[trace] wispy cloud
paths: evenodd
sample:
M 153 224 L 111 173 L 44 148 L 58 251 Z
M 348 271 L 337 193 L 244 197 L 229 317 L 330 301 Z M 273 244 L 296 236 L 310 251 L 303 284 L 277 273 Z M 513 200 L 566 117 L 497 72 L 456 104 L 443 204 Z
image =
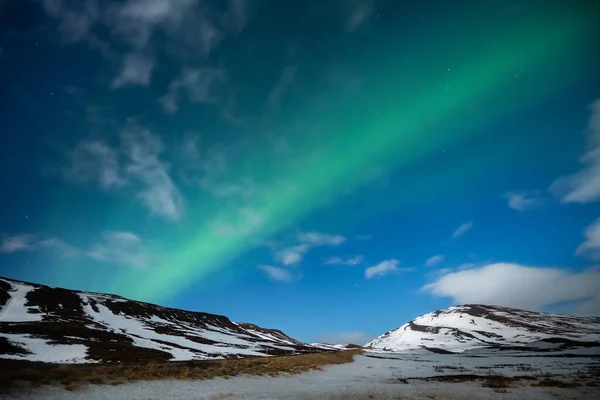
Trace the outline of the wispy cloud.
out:
M 127 174 L 138 180 L 144 187 L 138 192 L 138 196 L 153 214 L 173 220 L 177 220 L 184 214 L 184 207 L 183 196 L 169 175 L 169 165 L 158 159 L 162 149 L 162 144 L 158 136 L 146 129 L 136 125 L 130 125 L 124 131 L 122 136 L 125 151 L 129 159 L 126 169 Z
M 223 85 L 227 82 L 228 78 L 227 73 L 222 69 L 207 67 L 202 68 L 184 68 L 180 76 L 170 83 L 168 91 L 159 101 L 167 113 L 175 113 L 179 108 L 178 104 L 181 96 L 185 95 L 188 101 L 194 103 L 214 103 L 224 96 L 224 90 Z
M 96 260 L 119 265 L 140 268 L 145 268 L 149 266 L 149 251 L 138 236 L 130 232 L 109 231 L 104 233 L 101 239 L 93 244 L 90 250 L 84 252 L 87 256 Z
M 368 279 L 379 276 L 383 276 L 387 275 L 391 273 L 398 272 L 399 270 L 398 266 L 399 262 L 397 259 L 390 259 L 381 262 L 375 265 L 370 267 L 365 270 L 365 277 Z
M 298 242 L 309 244 L 316 246 L 338 246 L 346 241 L 346 237 L 339 235 L 334 235 L 316 232 L 302 232 L 297 235 Z
M 164 150 L 159 136 L 146 129 L 129 121 L 122 131 L 120 137 L 121 146 L 114 148 L 99 140 L 85 140 L 79 143 L 71 154 L 71 166 L 64 171 L 64 175 L 67 180 L 74 183 L 94 182 L 99 184 L 100 188 L 106 191 L 122 188 L 128 186 L 136 189 L 136 195 L 140 200 L 153 214 L 172 220 L 177 220 L 184 214 L 184 204 L 183 197 L 179 189 L 169 175 L 169 165 L 159 159 L 159 155 Z
M 361 0 L 355 1 L 354 7 L 351 8 L 349 13 L 345 22 L 346 28 L 349 31 L 354 31 L 372 15 L 373 11 L 372 2 L 369 0 Z
M 284 93 L 293 83 L 296 76 L 297 66 L 289 65 L 284 68 L 278 81 L 274 88 L 270 92 L 268 97 L 267 104 L 270 106 L 274 106 L 278 104 L 281 98 Z
M 20 235 L 8 236 L 4 237 L 0 245 L 0 253 L 11 253 L 25 251 L 29 251 L 34 250 L 36 245 L 34 236 L 29 234 Z
M 425 265 L 427 267 L 432 267 L 444 261 L 445 257 L 444 255 L 435 255 L 426 260 Z
M 46 14 L 58 21 L 58 28 L 64 38 L 70 43 L 86 43 L 92 48 L 100 51 L 111 62 L 120 61 L 122 66 L 117 78 L 113 80 L 112 87 L 120 87 L 126 84 L 146 85 L 150 83 L 151 73 L 156 60 L 162 55 L 167 55 L 172 59 L 184 60 L 186 54 L 194 54 L 198 60 L 206 60 L 227 35 L 236 35 L 248 23 L 251 8 L 247 0 L 230 0 L 225 3 L 220 19 L 206 2 L 199 0 L 164 1 L 160 0 L 126 0 L 119 2 L 100 2 L 96 0 L 67 1 L 57 0 L 41 0 L 42 6 Z M 105 42 L 98 38 L 107 36 L 109 40 Z M 144 58 L 138 58 L 139 54 L 144 54 Z
M 286 266 L 290 266 L 295 265 L 301 262 L 304 256 L 310 248 L 310 246 L 306 244 L 291 246 L 278 250 L 275 254 L 275 260 L 280 263 Z
M 364 260 L 364 258 L 362 255 L 358 255 L 353 257 L 347 258 L 335 257 L 331 257 L 325 260 L 324 263 L 326 265 L 345 265 L 350 266 L 362 264 Z
M 32 234 L 8 236 L 4 237 L 0 245 L 0 253 L 12 253 L 28 251 L 53 251 L 62 257 L 80 257 L 128 267 L 144 268 L 149 265 L 150 253 L 140 237 L 130 232 L 106 231 L 88 248 L 76 247 L 56 237 Z
M 566 269 L 534 267 L 508 263 L 495 263 L 471 269 L 448 273 L 437 280 L 425 286 L 421 289 L 437 296 L 450 297 L 455 304 L 480 303 L 534 310 L 539 310 L 544 306 L 560 302 L 582 300 L 572 311 L 578 314 L 600 315 L 600 294 L 597 289 L 600 285 L 600 269 L 594 268 L 579 272 L 570 271 Z
M 584 242 L 580 244 L 576 250 L 576 255 L 582 255 L 586 256 L 591 259 L 596 261 L 600 260 L 600 218 L 599 218 L 586 228 L 584 232 L 585 240 Z
M 118 157 L 118 151 L 99 141 L 82 141 L 76 147 L 71 154 L 71 166 L 64 171 L 65 178 L 70 181 L 76 183 L 82 183 L 92 181 L 96 181 L 102 189 L 107 190 L 124 186 L 129 183 Z
M 562 203 L 586 203 L 595 202 L 600 200 L 600 97 L 590 107 L 592 113 L 588 126 L 589 135 L 588 144 L 588 150 L 580 159 L 582 167 L 579 171 L 571 175 L 562 177 L 557 180 L 551 185 L 550 190 L 559 197 Z
M 261 228 L 266 222 L 265 216 L 253 208 L 248 206 L 238 209 L 236 216 L 232 219 L 221 216 L 212 222 L 212 230 L 216 235 L 229 237 L 234 236 L 239 236 L 246 237 Z
M 473 227 L 473 223 L 474 222 L 470 221 L 460 225 L 453 233 L 451 237 L 453 239 L 461 237 Z
M 150 82 L 152 71 L 154 67 L 155 61 L 152 57 L 137 53 L 132 53 L 125 56 L 122 61 L 122 68 L 120 74 L 112 81 L 111 88 L 116 89 L 129 85 L 148 86 Z
M 513 209 L 517 211 L 528 211 L 538 207 L 542 204 L 542 200 L 539 191 L 527 192 L 522 191 L 520 192 L 507 192 L 504 196 L 508 201 L 508 206 Z
M 279 267 L 267 265 L 263 265 L 258 267 L 261 271 L 262 270 L 271 280 L 285 282 L 289 282 L 293 280 L 293 277 L 290 271 Z

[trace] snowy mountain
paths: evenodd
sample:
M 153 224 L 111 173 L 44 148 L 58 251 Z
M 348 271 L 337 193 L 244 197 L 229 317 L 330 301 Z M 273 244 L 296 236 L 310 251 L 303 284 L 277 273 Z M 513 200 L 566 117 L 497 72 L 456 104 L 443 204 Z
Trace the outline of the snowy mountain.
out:
M 477 305 L 465 305 L 451 307 L 423 315 L 367 343 L 364 347 L 369 348 L 396 351 L 424 348 L 435 350 L 458 352 L 477 348 L 492 347 L 504 349 L 509 348 L 521 348 L 527 350 L 552 350 L 575 346 L 600 346 L 600 318 L 592 317 L 578 317 L 521 310 L 495 306 Z
M 206 313 L 185 311 L 131 300 L 115 295 L 76 291 L 0 278 L 0 359 L 4 358 L 51 362 L 94 362 L 117 361 L 180 360 L 230 358 L 251 356 L 287 355 L 330 350 L 301 343 L 278 330 L 262 328 L 252 324 L 231 322 L 227 317 Z

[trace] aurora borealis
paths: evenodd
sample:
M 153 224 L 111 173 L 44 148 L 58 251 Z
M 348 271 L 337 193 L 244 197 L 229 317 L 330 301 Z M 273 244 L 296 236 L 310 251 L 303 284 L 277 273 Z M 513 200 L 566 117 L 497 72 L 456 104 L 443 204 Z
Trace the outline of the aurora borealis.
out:
M 449 276 L 481 277 L 503 263 L 517 264 L 527 278 L 546 271 L 600 284 L 595 263 L 600 246 L 594 222 L 600 215 L 594 175 L 594 147 L 600 134 L 592 104 L 600 97 L 599 10 L 592 2 L 447 2 L 436 7 L 413 2 L 338 0 L 328 3 L 239 0 L 227 2 L 138 0 L 69 2 L 67 1 L 0 2 L 2 25 L 0 64 L 2 71 L 2 154 L 0 275 L 78 289 L 110 292 L 150 302 L 210 312 L 277 327 L 304 340 L 351 332 L 367 337 L 395 326 L 396 322 L 459 298 L 446 284 Z M 597 314 L 600 299 L 584 291 L 553 296 L 541 306 Z M 589 194 L 574 202 L 553 183 L 562 177 Z M 513 307 L 539 307 L 539 303 L 525 296 Z M 355 319 L 340 312 L 347 307 L 355 310 Z M 329 320 L 331 327 L 308 328 Z M 461 224 L 470 228 L 452 235 Z

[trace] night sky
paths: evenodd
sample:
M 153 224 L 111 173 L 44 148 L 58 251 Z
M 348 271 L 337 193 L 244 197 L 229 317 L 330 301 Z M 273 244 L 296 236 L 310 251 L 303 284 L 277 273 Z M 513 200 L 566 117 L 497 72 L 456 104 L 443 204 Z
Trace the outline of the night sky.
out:
M 459 303 L 487 303 L 535 310 L 600 315 L 600 6 L 597 1 L 488 1 L 314 0 L 292 1 L 244 0 L 0 0 L 0 276 L 81 290 L 107 292 L 162 305 L 226 315 L 233 320 L 278 328 L 303 341 L 364 342 L 425 312 Z

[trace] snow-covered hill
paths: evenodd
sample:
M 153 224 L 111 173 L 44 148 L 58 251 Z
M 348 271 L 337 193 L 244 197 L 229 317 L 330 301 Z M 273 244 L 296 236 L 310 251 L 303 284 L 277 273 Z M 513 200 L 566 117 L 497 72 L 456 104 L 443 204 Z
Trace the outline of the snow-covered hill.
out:
M 0 359 L 5 358 L 52 362 L 88 362 L 209 359 L 254 356 L 287 355 L 330 350 L 301 343 L 278 330 L 262 328 L 252 324 L 232 322 L 224 316 L 180 310 L 131 300 L 115 295 L 75 291 L 0 278 Z
M 580 317 L 534 312 L 495 306 L 477 305 L 462 305 L 448 308 L 423 315 L 367 343 L 364 347 L 394 351 L 422 348 L 438 349 L 456 352 L 485 347 L 498 347 L 502 348 L 519 347 L 531 350 L 549 350 L 574 346 L 600 346 L 600 318 L 590 317 Z

